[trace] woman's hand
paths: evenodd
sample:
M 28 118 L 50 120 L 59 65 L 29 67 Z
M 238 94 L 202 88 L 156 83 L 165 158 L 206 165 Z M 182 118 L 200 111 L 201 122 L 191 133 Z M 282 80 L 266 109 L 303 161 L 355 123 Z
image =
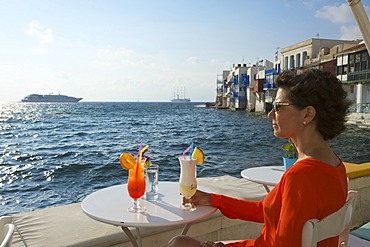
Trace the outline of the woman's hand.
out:
M 187 200 L 184 196 L 183 199 L 183 204 L 186 204 L 184 203 L 189 202 L 194 205 L 207 205 L 207 206 L 211 205 L 210 200 L 210 193 L 202 192 L 204 191 L 197 190 L 195 194 L 189 199 Z

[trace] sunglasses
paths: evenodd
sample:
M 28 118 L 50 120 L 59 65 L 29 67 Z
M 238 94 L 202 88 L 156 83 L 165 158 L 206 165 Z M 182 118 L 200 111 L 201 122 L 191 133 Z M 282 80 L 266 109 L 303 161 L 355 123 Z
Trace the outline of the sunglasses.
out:
M 294 105 L 294 104 L 286 102 L 275 102 L 275 100 L 272 104 L 272 108 L 274 112 L 277 112 L 280 108 L 281 106 L 285 106 Z

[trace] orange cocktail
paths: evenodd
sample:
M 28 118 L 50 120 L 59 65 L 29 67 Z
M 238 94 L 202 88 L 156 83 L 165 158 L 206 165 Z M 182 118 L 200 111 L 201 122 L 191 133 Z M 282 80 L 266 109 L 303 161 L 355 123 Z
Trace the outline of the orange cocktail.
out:
M 129 170 L 128 185 L 127 185 L 129 196 L 135 200 L 137 200 L 142 197 L 145 192 L 145 187 L 146 185 L 144 175 L 144 163 L 139 164 L 138 162 L 133 168 Z
M 120 157 L 120 164 L 124 169 L 129 171 L 129 175 L 128 179 L 127 190 L 129 195 L 133 200 L 133 206 L 129 208 L 129 212 L 140 213 L 145 211 L 145 207 L 141 207 L 139 204 L 139 199 L 143 196 L 145 192 L 146 184 L 144 176 L 144 172 L 145 158 L 143 160 L 143 155 L 146 150 L 148 150 L 148 144 L 143 149 L 141 143 L 137 160 L 135 160 L 134 155 L 130 154 L 126 152 L 122 153 Z

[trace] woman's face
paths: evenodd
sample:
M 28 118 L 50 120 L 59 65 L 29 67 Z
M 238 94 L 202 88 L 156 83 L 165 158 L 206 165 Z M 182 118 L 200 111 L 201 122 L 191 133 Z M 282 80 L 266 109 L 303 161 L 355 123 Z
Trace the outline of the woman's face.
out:
M 276 97 L 275 101 L 277 104 L 278 111 L 271 110 L 268 114 L 268 116 L 272 121 L 272 126 L 274 130 L 274 136 L 281 138 L 294 138 L 300 131 L 303 125 L 303 115 L 301 110 L 292 105 L 293 103 L 288 100 L 287 93 L 288 93 L 286 89 L 279 88 Z M 281 104 L 278 103 L 285 103 L 285 105 Z

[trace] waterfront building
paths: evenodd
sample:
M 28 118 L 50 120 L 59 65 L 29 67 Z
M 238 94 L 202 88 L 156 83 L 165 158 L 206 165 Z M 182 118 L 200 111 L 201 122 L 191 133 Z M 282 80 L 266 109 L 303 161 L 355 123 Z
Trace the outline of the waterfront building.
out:
M 265 104 L 265 95 L 263 89 L 265 82 L 265 72 L 266 68 L 273 68 L 273 63 L 265 59 L 266 60 L 259 60 L 254 66 L 248 66 L 245 64 L 234 64 L 231 70 L 226 70 L 221 74 L 217 75 L 217 85 L 216 108 L 228 108 L 232 110 L 240 110 L 255 111 L 256 105 L 263 108 Z
M 265 70 L 265 79 L 263 85 L 263 89 L 265 96 L 265 101 L 263 106 L 261 107 L 256 106 L 256 111 L 261 112 L 269 112 L 272 108 L 272 103 L 275 99 L 277 90 L 276 83 L 277 76 L 281 73 L 281 62 L 278 55 L 278 49 L 275 54 L 274 62 L 273 67 Z
M 364 41 L 358 45 L 352 47 L 343 51 L 336 56 L 336 70 L 337 78 L 341 80 L 347 92 L 347 97 L 354 103 L 352 110 L 353 112 L 366 113 L 370 113 L 370 59 L 368 50 L 367 50 Z
M 247 64 L 240 64 L 236 65 L 233 65 L 232 69 L 229 74 L 227 80 L 227 84 L 229 92 L 229 108 L 233 110 L 238 110 L 247 108 L 246 107 L 246 102 L 247 98 L 246 95 L 247 87 L 250 83 L 250 79 L 248 73 L 247 75 L 247 70 L 250 68 L 245 65 Z
M 228 85 L 228 75 L 230 74 L 230 70 L 224 70 L 222 73 L 217 75 L 217 79 L 216 84 L 217 82 L 216 95 L 216 107 L 221 108 L 228 108 L 229 106 L 229 101 L 230 89 Z
M 267 112 L 271 110 L 273 102 L 276 96 L 276 78 L 282 71 L 292 69 L 304 70 L 308 68 L 319 69 L 324 71 L 328 71 L 336 75 L 342 81 L 349 98 L 354 104 L 351 110 L 352 112 L 370 113 L 370 59 L 369 54 L 364 44 L 359 44 L 361 40 L 342 40 L 320 39 L 316 39 L 310 39 L 281 49 L 281 55 L 279 60 L 278 51 L 275 54 L 274 64 L 267 60 L 261 60 L 252 66 L 247 66 L 244 64 L 233 65 L 231 70 L 223 71 L 223 75 L 218 75 L 217 84 L 217 91 L 216 106 L 233 110 L 246 110 L 252 112 Z
M 258 62 L 262 62 L 262 64 L 257 63 L 257 72 L 254 77 L 253 80 L 253 84 L 250 88 L 250 90 L 248 94 L 247 111 L 265 112 L 266 110 L 266 95 L 269 95 L 270 92 L 265 92 L 264 87 L 266 83 L 266 71 L 271 71 L 269 70 L 273 69 L 274 64 L 268 60 L 263 60 Z M 275 92 L 274 96 L 275 94 L 276 96 L 276 85 L 274 89 L 271 90 Z M 268 74 L 268 79 L 271 79 Z M 273 84 L 275 84 L 274 81 Z
M 294 69 L 303 67 L 309 63 L 315 63 L 320 62 L 324 60 L 326 55 L 330 54 L 330 48 L 338 45 L 342 46 L 341 50 L 345 49 L 351 46 L 356 45 L 361 41 L 357 40 L 338 40 L 326 39 L 313 38 L 306 40 L 281 49 L 281 65 L 283 70 Z
M 275 84 L 277 76 L 284 70 L 292 69 L 303 70 L 308 68 L 317 69 L 330 72 L 337 76 L 337 55 L 348 49 L 358 45 L 361 40 L 355 40 L 351 41 L 341 40 L 310 39 L 281 49 L 281 59 L 280 61 L 276 53 L 273 69 L 267 69 L 265 72 L 264 90 L 265 94 L 265 105 L 262 107 L 256 107 L 256 111 L 263 111 L 267 112 L 271 110 L 273 101 L 275 100 L 276 94 L 276 86 Z M 356 96 L 352 96 L 350 99 L 354 98 Z
M 354 103 L 350 110 L 352 112 L 370 113 L 370 82 L 369 55 L 364 44 L 359 44 L 361 40 L 348 41 L 342 40 L 326 40 L 310 39 L 282 49 L 282 61 L 285 61 L 283 67 L 293 69 L 303 70 L 309 68 L 318 69 L 331 72 L 338 77 L 342 82 L 344 87 L 347 92 L 347 97 Z M 299 59 L 301 54 L 303 54 L 302 66 L 298 67 L 299 63 L 294 58 Z M 303 56 L 308 52 L 312 52 L 310 56 Z M 314 52 L 318 52 L 316 57 Z

